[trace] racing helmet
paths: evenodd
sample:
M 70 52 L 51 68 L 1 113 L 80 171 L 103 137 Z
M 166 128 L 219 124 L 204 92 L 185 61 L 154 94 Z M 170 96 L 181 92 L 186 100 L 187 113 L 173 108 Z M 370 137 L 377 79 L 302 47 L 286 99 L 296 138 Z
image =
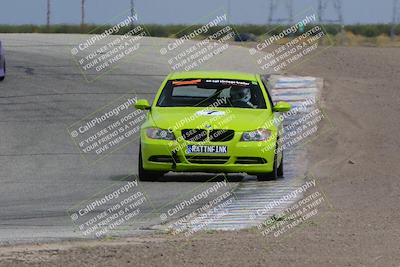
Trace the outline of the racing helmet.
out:
M 230 95 L 231 101 L 237 101 L 246 102 L 250 102 L 251 98 L 251 93 L 250 88 L 245 87 L 233 86 L 230 89 Z

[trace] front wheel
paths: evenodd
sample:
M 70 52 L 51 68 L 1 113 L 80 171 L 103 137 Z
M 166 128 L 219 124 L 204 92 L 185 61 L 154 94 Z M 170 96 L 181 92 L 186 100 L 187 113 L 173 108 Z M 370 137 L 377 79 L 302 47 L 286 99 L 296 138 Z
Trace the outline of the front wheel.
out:
M 138 171 L 138 175 L 139 181 L 155 181 L 162 177 L 164 173 L 163 172 L 149 171 L 144 170 L 143 165 L 142 155 L 141 150 L 141 146 L 139 149 Z
M 281 161 L 279 167 L 277 167 L 277 154 L 275 154 L 274 158 L 273 171 L 270 173 L 268 173 L 257 175 L 257 180 L 260 181 L 271 181 L 283 176 L 283 155 L 282 153 Z

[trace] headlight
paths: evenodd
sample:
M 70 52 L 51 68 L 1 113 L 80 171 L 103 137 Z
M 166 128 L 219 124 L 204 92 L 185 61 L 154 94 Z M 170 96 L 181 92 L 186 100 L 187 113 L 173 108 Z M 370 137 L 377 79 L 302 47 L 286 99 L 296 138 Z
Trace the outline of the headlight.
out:
M 259 129 L 254 131 L 248 132 L 244 132 L 242 136 L 241 141 L 264 141 L 268 139 L 271 135 L 271 131 L 266 129 Z
M 157 128 L 148 128 L 147 131 L 147 136 L 150 138 L 154 139 L 171 140 L 175 140 L 175 137 L 173 133 L 168 131 L 168 130 L 161 129 Z

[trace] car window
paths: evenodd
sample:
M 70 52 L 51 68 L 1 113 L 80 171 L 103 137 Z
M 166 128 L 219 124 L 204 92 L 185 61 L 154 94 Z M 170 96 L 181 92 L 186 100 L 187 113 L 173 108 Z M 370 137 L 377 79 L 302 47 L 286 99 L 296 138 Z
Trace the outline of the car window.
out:
M 206 89 L 199 88 L 196 86 L 186 86 L 182 87 L 177 87 L 173 89 L 172 93 L 172 97 L 198 97 L 205 98 L 213 96 L 216 92 L 218 90 L 214 89 L 209 90 L 211 89 L 204 90 Z
M 262 82 L 268 96 L 269 101 L 271 105 L 271 107 L 274 107 L 274 103 L 275 104 L 272 99 L 271 94 L 271 92 L 268 86 L 267 87 L 268 82 L 264 80 L 262 80 Z
M 178 80 L 168 81 L 166 85 L 163 89 L 156 106 L 167 107 L 178 107 L 180 106 L 193 107 L 197 106 L 202 107 L 212 106 L 217 107 L 226 107 L 249 108 L 255 109 L 267 107 L 260 87 L 257 82 L 253 81 L 232 80 L 222 79 L 188 79 L 184 80 Z

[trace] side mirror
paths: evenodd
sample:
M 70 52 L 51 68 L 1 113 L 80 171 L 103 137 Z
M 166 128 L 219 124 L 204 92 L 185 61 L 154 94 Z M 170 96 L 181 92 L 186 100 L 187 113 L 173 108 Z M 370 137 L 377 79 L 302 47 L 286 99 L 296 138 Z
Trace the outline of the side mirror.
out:
M 146 99 L 140 99 L 134 104 L 136 105 L 134 105 L 136 109 L 145 110 L 149 110 L 151 107 L 149 103 Z
M 278 102 L 273 108 L 273 111 L 276 112 L 287 112 L 291 110 L 291 105 L 289 103 L 282 101 Z

